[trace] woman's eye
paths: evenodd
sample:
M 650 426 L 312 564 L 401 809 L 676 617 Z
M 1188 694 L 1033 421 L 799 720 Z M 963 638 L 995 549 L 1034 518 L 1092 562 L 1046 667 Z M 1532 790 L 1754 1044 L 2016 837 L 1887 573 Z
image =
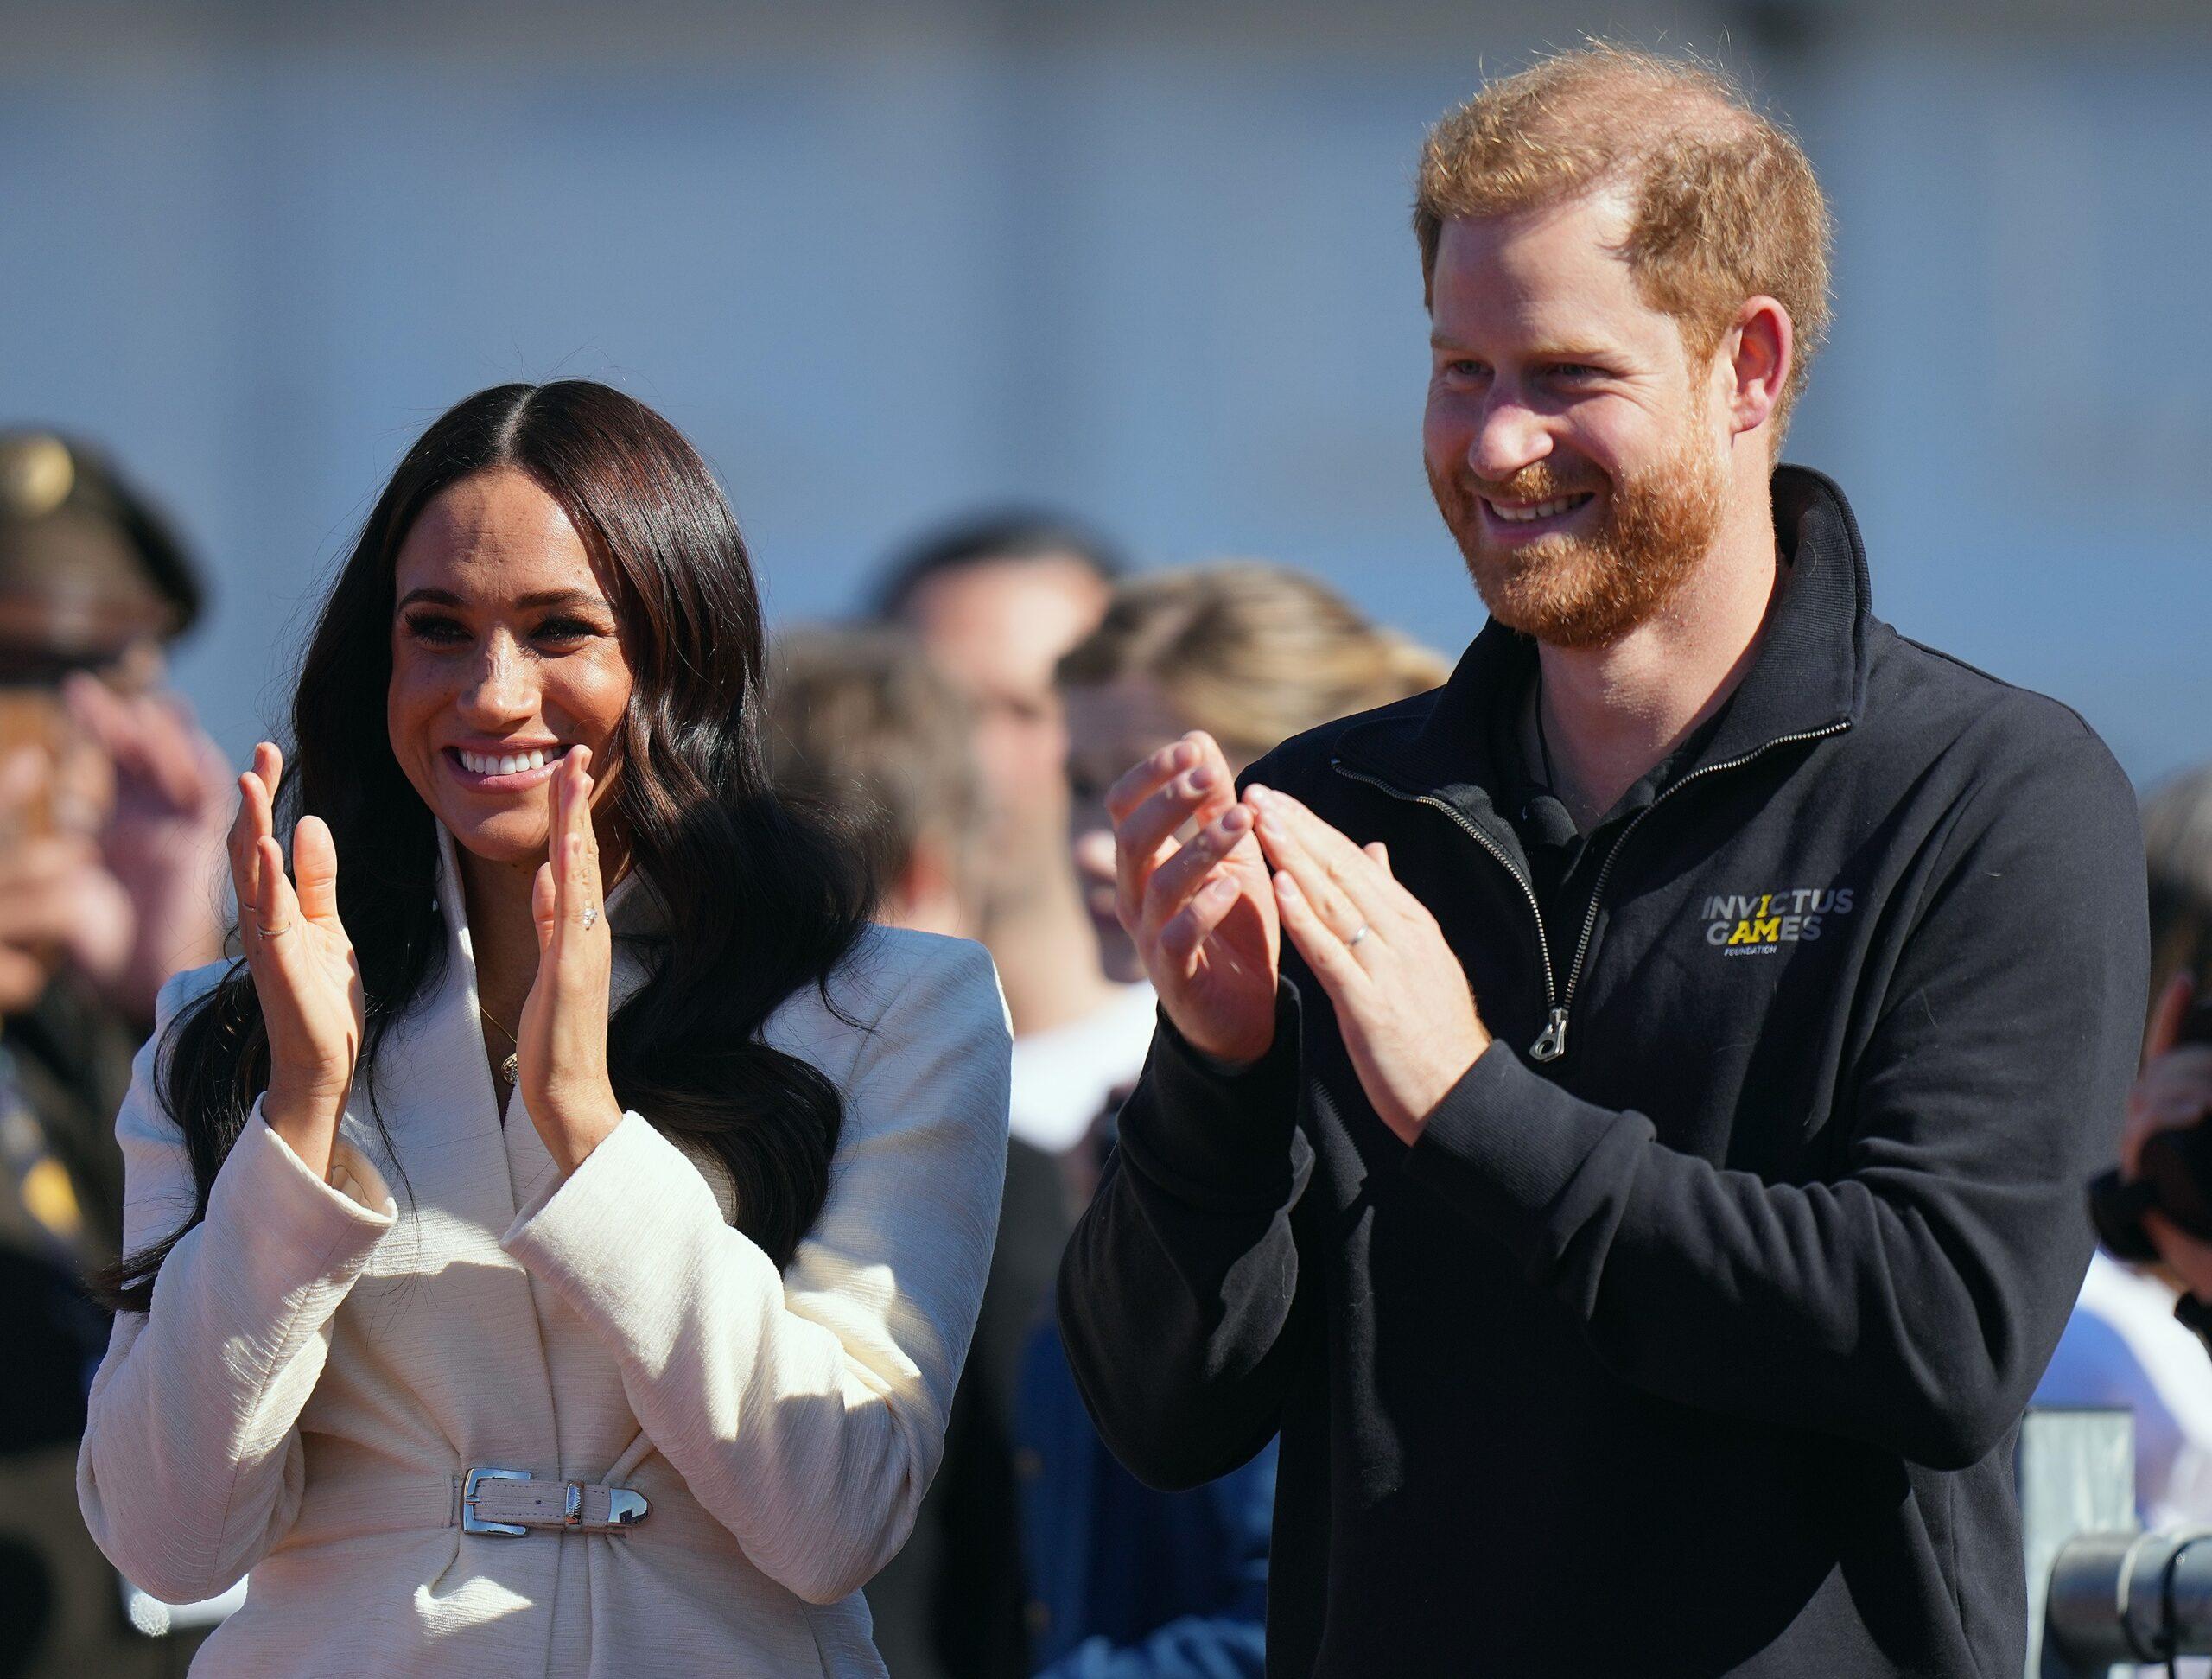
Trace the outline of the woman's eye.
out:
M 596 626 L 575 618 L 552 618 L 539 625 L 537 633 L 540 639 L 556 641 L 573 641 L 588 638 L 597 633 Z
M 419 640 L 439 645 L 454 645 L 467 639 L 468 633 L 465 626 L 450 618 L 431 614 L 410 614 L 405 620 L 409 633 Z

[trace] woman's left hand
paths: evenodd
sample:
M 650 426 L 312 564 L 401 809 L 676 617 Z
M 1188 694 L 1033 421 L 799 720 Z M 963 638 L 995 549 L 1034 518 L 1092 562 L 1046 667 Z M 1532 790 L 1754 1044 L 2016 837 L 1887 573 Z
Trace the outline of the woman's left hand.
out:
M 564 1175 L 574 1171 L 623 1117 L 607 1071 L 612 943 L 604 903 L 597 843 L 592 821 L 588 748 L 573 746 L 548 784 L 550 809 L 549 856 L 534 881 L 533 912 L 539 951 L 537 976 L 522 1012 L 517 1037 L 519 1086 L 524 1103 L 551 1157 Z

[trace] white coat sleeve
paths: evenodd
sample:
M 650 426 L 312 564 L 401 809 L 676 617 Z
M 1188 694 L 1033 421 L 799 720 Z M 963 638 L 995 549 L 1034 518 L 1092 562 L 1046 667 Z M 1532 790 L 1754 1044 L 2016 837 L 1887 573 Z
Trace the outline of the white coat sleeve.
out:
M 140 1587 L 174 1603 L 214 1596 L 240 1580 L 292 1523 L 304 1479 L 296 1420 L 324 1365 L 333 1316 L 397 1212 L 381 1176 L 349 1142 L 337 1144 L 329 1183 L 316 1178 L 262 1119 L 258 1103 L 214 1180 L 206 1218 L 178 1243 L 162 1263 L 148 1313 L 120 1313 L 92 1388 L 78 1470 L 79 1504 L 91 1534 L 116 1568 Z M 116 1128 L 125 1165 L 124 1252 L 134 1253 L 168 1236 L 192 1211 L 194 1190 L 182 1135 L 156 1091 L 156 1055 L 181 1003 L 212 976 L 201 970 L 163 988 L 153 1037 L 139 1053 Z
M 640 1116 L 630 1113 L 569 1178 L 518 1218 L 504 1244 L 591 1325 L 617 1355 L 627 1397 L 648 1439 L 761 1570 L 806 1600 L 830 1604 L 856 1591 L 899 1550 L 940 1459 L 950 1402 L 981 1303 L 1004 1177 L 1010 1044 L 994 968 L 980 946 L 908 936 L 888 947 L 900 970 L 880 976 L 891 999 L 865 1033 L 843 1096 L 843 1121 L 824 1208 L 784 1275 L 755 1243 L 728 1224 L 699 1168 Z

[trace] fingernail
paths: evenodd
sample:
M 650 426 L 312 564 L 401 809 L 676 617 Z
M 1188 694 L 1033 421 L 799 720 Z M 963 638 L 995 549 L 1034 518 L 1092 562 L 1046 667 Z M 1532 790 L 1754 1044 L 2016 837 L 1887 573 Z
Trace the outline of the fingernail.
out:
M 1271 791 L 1261 784 L 1251 784 L 1246 787 L 1243 797 L 1256 805 L 1264 805 L 1272 797 Z
M 1233 807 L 1221 817 L 1219 826 L 1227 833 L 1238 835 L 1251 825 L 1252 817 L 1249 811 L 1241 805 Z
M 1203 791 L 1215 784 L 1215 773 L 1211 766 L 1202 766 L 1190 772 L 1186 783 L 1192 791 Z

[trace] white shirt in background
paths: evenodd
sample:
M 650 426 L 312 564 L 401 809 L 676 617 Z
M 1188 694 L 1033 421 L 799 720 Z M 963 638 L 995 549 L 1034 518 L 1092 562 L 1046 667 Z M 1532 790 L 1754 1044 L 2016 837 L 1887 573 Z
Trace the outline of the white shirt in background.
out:
M 1118 995 L 1101 1009 L 1065 1026 L 1016 1037 L 1013 1044 L 1010 1123 L 1012 1137 L 1048 1154 L 1065 1154 L 1084 1138 L 1116 1091 L 1134 1083 L 1142 1068 L 1155 1026 L 1156 1002 L 1153 988 L 1142 982 L 1118 989 Z

